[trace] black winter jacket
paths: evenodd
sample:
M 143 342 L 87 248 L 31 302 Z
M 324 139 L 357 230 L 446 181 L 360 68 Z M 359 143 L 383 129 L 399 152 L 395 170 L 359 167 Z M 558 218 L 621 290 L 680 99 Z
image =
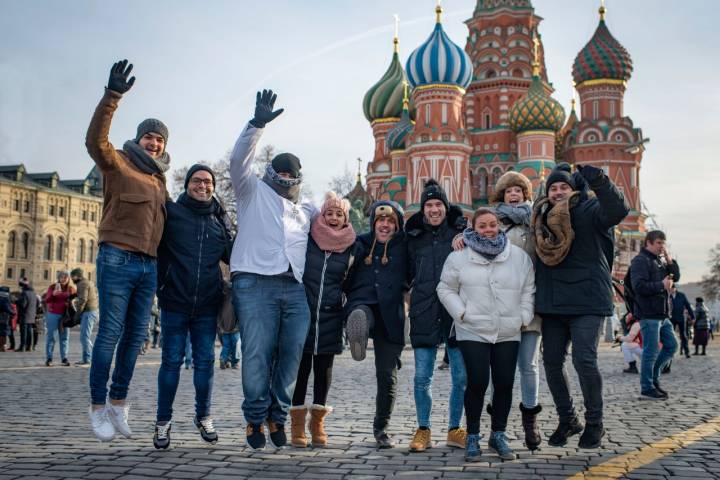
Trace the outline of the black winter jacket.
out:
M 671 273 L 674 281 L 678 281 L 680 277 L 679 265 L 673 260 L 673 264 L 665 265 L 658 256 L 643 248 L 637 256 L 633 258 L 630 268 L 630 275 L 632 287 L 635 298 L 633 315 L 638 319 L 663 319 L 668 317 L 668 293 L 663 286 L 663 279 Z
M 381 261 L 385 245 L 375 241 L 371 264 L 367 265 L 364 260 L 370 254 L 374 241 L 374 230 L 357 238 L 357 255 L 346 284 L 348 289 L 346 313 L 361 305 L 378 304 L 386 331 L 388 340 L 393 343 L 405 345 L 404 328 L 405 315 L 403 294 L 407 289 L 407 247 L 406 234 L 402 230 L 403 222 L 402 209 L 394 202 L 380 201 L 373 205 L 370 220 L 371 229 L 374 224 L 374 207 L 382 204 L 391 205 L 400 220 L 400 230 L 388 241 L 387 250 L 388 263 L 383 266 Z
M 304 348 L 304 353 L 321 354 L 340 354 L 343 348 L 342 339 L 344 317 L 343 305 L 344 301 L 343 285 L 352 264 L 356 260 L 355 255 L 356 243 L 349 247 L 342 253 L 335 253 L 322 251 L 313 238 L 309 235 L 303 280 L 311 315 L 310 327 Z
M 671 320 L 675 323 L 685 322 L 684 312 L 687 311 L 688 315 L 691 319 L 694 319 L 694 313 L 693 309 L 686 296 L 683 292 L 677 291 L 674 297 L 672 297 L 672 305 Z
M 432 348 L 448 340 L 453 321 L 438 299 L 436 291 L 445 261 L 452 250 L 452 241 L 455 236 L 463 231 L 467 223 L 460 208 L 453 205 L 448 211 L 445 222 L 435 229 L 425 223 L 423 212 L 418 212 L 409 219 L 406 225 L 406 231 L 408 239 L 408 260 L 409 278 L 411 282 L 411 292 L 409 316 L 410 324 L 410 337 L 413 348 Z
M 630 212 L 623 195 L 605 175 L 593 188 L 594 196 L 588 196 L 587 185 L 579 174 L 574 174 L 582 192 L 580 202 L 570 210 L 571 222 L 575 237 L 567 256 L 561 263 L 555 266 L 547 266 L 538 258 L 536 269 L 536 280 L 535 311 L 540 314 L 577 316 L 582 315 L 611 316 L 614 310 L 611 274 L 614 256 L 614 237 L 613 228 Z
M 28 286 L 29 287 L 23 287 L 16 301 L 17 315 L 17 320 L 18 324 L 35 324 L 40 302 L 37 295 L 32 287 Z
M 218 202 L 213 198 L 213 208 L 208 211 L 195 208 L 199 203 L 183 193 L 176 202 L 168 201 L 166 205 L 167 217 L 161 242 L 158 251 L 158 288 L 157 293 L 160 309 L 192 315 L 211 315 L 216 313 L 222 298 L 222 274 L 220 268 L 220 261 L 228 262 L 232 241 L 225 219 L 224 211 Z

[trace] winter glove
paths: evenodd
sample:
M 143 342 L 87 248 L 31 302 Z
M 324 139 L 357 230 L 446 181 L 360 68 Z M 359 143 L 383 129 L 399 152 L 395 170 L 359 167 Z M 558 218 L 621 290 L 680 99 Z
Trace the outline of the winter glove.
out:
M 602 185 L 607 181 L 607 177 L 605 176 L 604 171 L 600 168 L 588 165 L 578 165 L 577 169 L 580 173 L 592 190 Z
M 285 109 L 280 109 L 276 111 L 273 111 L 274 106 L 277 96 L 272 90 L 264 90 L 257 93 L 255 112 L 254 117 L 250 122 L 255 128 L 264 128 L 266 124 L 278 117 Z
M 128 81 L 128 77 L 133 67 L 132 63 L 128 65 L 128 60 L 125 59 L 114 64 L 111 70 L 107 88 L 121 94 L 126 93 L 133 85 L 135 81 L 135 77 L 131 77 Z

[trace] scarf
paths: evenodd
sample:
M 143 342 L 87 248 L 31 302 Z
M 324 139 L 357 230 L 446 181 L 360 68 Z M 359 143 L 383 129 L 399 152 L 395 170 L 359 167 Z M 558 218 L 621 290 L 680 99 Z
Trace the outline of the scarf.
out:
M 466 245 L 474 251 L 490 261 L 497 257 L 501 253 L 503 252 L 507 245 L 507 236 L 501 230 L 495 238 L 490 238 L 482 236 L 472 228 L 468 227 L 463 232 L 463 239 Z
M 132 162 L 138 169 L 147 174 L 163 174 L 168 171 L 170 164 L 170 155 L 165 151 L 159 158 L 155 159 L 149 156 L 145 150 L 134 140 L 127 140 L 123 146 L 123 150 Z
M 293 203 L 297 203 L 300 195 L 300 188 L 302 180 L 302 173 L 296 178 L 285 179 L 280 177 L 269 163 L 266 168 L 265 173 L 262 179 L 264 183 L 271 187 L 276 193 L 282 197 L 287 199 Z
M 184 192 L 178 197 L 177 202 L 191 210 L 198 215 L 206 215 L 215 214 L 217 215 L 220 208 L 219 202 L 213 197 L 207 201 L 200 201 L 193 198 Z
M 516 225 L 530 226 L 531 224 L 532 208 L 530 202 L 526 202 L 516 205 L 501 202 L 495 206 L 495 210 L 500 220 L 502 221 L 506 219 Z
M 533 225 L 535 233 L 536 246 L 536 252 L 541 261 L 548 266 L 555 266 L 562 262 L 568 254 L 575 236 L 572 226 L 570 210 L 578 204 L 581 199 L 581 193 L 576 191 L 553 206 L 549 203 L 549 198 L 545 197 L 536 203 L 533 214 Z
M 323 252 L 342 253 L 355 242 L 356 234 L 351 224 L 347 223 L 339 230 L 334 229 L 329 226 L 322 215 L 318 215 L 311 225 L 310 235 Z

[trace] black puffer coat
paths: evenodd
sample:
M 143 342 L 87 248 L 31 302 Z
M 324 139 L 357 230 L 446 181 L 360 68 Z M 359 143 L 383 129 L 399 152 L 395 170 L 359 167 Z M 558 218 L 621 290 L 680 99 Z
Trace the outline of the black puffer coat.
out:
M 304 353 L 321 354 L 340 354 L 343 348 L 342 338 L 344 318 L 343 303 L 344 298 L 343 285 L 352 264 L 355 260 L 356 243 L 352 245 L 342 253 L 335 253 L 322 251 L 313 238 L 309 236 L 307 248 L 306 259 L 303 281 L 311 314 L 311 322 L 304 349 Z
M 638 319 L 663 319 L 668 317 L 669 312 L 668 292 L 664 289 L 663 279 L 671 273 L 675 282 L 680 280 L 680 269 L 676 261 L 669 265 L 665 264 L 659 257 L 643 247 L 638 255 L 632 259 L 630 270 L 630 276 L 634 298 L 634 310 L 633 315 Z
M 463 231 L 468 224 L 459 207 L 452 205 L 449 210 L 445 220 L 437 229 L 425 224 L 423 212 L 417 212 L 407 221 L 406 230 L 408 239 L 409 277 L 412 283 L 409 315 L 410 325 L 410 337 L 413 348 L 434 348 L 448 339 L 453 320 L 439 301 L 436 291 L 445 261 L 452 250 L 452 241 L 455 236 Z
M 348 301 L 346 307 L 346 314 L 361 305 L 378 305 L 385 325 L 388 340 L 393 343 L 405 345 L 404 326 L 405 317 L 403 295 L 407 288 L 407 248 L 406 235 L 402 229 L 404 221 L 401 208 L 394 202 L 386 201 L 378 201 L 371 208 L 370 226 L 374 225 L 374 210 L 379 205 L 391 205 L 399 219 L 401 229 L 390 240 L 387 245 L 388 264 L 383 265 L 381 260 L 385 249 L 385 244 L 376 243 L 373 252 L 371 265 L 366 265 L 365 258 L 369 255 L 374 243 L 374 230 L 357 238 L 357 256 L 347 282 L 348 292 Z
M 536 282 L 535 311 L 540 314 L 577 316 L 582 315 L 611 316 L 614 310 L 611 274 L 614 256 L 614 237 L 613 228 L 630 212 L 623 195 L 606 176 L 592 189 L 596 196 L 588 196 L 587 185 L 579 174 L 575 174 L 576 182 L 583 185 L 579 188 L 582 192 L 580 202 L 570 210 L 571 222 L 575 237 L 568 254 L 562 262 L 554 266 L 545 265 L 539 257 L 536 267 Z

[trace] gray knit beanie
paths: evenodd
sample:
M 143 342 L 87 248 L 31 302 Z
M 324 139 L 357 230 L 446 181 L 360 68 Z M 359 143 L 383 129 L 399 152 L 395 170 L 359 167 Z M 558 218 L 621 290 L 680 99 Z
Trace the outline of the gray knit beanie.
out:
M 156 133 L 162 136 L 167 144 L 168 138 L 168 128 L 161 120 L 150 118 L 143 121 L 139 124 L 137 128 L 137 132 L 135 140 L 137 142 L 146 134 L 151 132 Z

